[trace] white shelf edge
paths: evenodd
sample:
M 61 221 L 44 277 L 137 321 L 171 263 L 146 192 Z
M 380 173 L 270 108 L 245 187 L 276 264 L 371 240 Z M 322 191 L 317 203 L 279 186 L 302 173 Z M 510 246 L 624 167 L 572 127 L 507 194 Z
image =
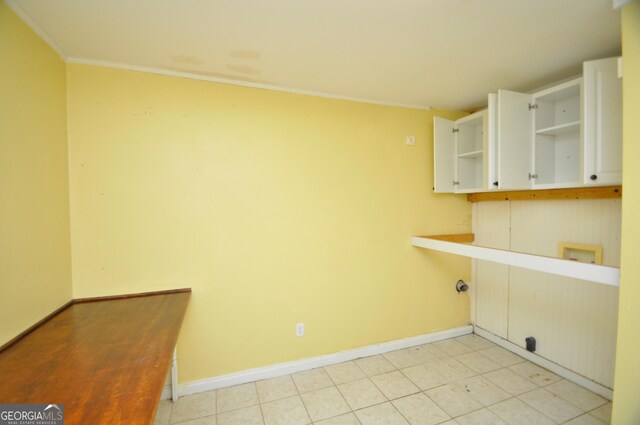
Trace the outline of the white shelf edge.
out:
M 412 237 L 411 242 L 413 246 L 430 249 L 453 254 L 529 269 L 598 283 L 612 286 L 619 287 L 620 277 L 620 269 L 615 267 L 583 263 L 562 259 L 497 249 L 420 237 Z
M 572 182 L 550 183 L 542 183 L 538 184 L 534 183 L 532 189 L 533 190 L 537 190 L 560 189 L 577 189 L 581 188 L 586 187 L 581 181 L 577 180 Z
M 536 131 L 536 135 L 556 135 L 561 134 L 568 133 L 574 130 L 574 128 L 579 131 L 580 124 L 580 120 L 571 122 L 557 125 L 541 129 Z
M 460 154 L 459 155 L 458 153 L 457 158 L 464 158 L 481 156 L 483 152 L 482 150 L 479 150 L 475 151 L 467 152 Z
M 460 189 L 455 189 L 454 193 L 457 194 L 475 193 L 482 192 L 486 192 L 487 190 L 482 187 L 472 187 L 468 188 Z

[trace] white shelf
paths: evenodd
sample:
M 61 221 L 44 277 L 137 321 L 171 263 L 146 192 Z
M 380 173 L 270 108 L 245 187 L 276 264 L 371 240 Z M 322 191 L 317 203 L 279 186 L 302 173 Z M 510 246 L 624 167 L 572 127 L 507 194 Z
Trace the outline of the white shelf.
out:
M 536 134 L 541 135 L 555 136 L 563 134 L 566 134 L 574 132 L 579 131 L 580 125 L 580 121 L 574 121 L 572 122 L 566 123 L 545 128 L 536 131 Z
M 468 158 L 481 157 L 483 153 L 483 151 L 481 150 L 478 150 L 469 152 L 462 153 L 457 155 L 458 158 Z
M 434 239 L 427 237 L 412 237 L 411 242 L 413 246 L 489 261 L 563 276 L 585 280 L 612 286 L 619 287 L 620 277 L 620 268 L 591 264 L 556 258 L 496 249 Z

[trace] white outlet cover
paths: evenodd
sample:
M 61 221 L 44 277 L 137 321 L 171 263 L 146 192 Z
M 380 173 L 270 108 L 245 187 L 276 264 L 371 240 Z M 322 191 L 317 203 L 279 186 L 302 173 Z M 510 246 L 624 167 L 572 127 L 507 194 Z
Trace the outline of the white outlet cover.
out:
M 304 336 L 304 323 L 299 323 L 297 324 L 296 325 L 296 336 Z
M 407 135 L 406 138 L 406 145 L 413 146 L 415 145 L 415 136 L 411 135 Z

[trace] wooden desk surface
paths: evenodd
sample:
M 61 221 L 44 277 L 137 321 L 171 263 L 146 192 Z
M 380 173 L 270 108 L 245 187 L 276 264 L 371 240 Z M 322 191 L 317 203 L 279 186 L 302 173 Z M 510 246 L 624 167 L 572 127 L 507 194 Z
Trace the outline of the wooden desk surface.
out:
M 41 403 L 64 404 L 65 425 L 86 424 L 152 424 L 189 298 L 189 292 L 140 297 L 90 302 L 77 302 L 56 315 L 22 339 L 0 353 L 0 403 Z

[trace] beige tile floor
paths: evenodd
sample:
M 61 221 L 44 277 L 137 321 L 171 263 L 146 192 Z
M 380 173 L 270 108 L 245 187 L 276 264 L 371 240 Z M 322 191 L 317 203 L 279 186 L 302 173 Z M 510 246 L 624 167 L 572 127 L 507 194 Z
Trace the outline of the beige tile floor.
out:
M 176 403 L 161 400 L 154 424 L 211 425 L 302 425 L 306 424 L 339 425 L 393 425 L 397 424 L 424 425 L 528 425 L 564 424 L 581 425 L 601 425 L 610 423 L 611 402 L 475 335 L 468 335 L 456 338 L 280 377 L 183 397 Z

